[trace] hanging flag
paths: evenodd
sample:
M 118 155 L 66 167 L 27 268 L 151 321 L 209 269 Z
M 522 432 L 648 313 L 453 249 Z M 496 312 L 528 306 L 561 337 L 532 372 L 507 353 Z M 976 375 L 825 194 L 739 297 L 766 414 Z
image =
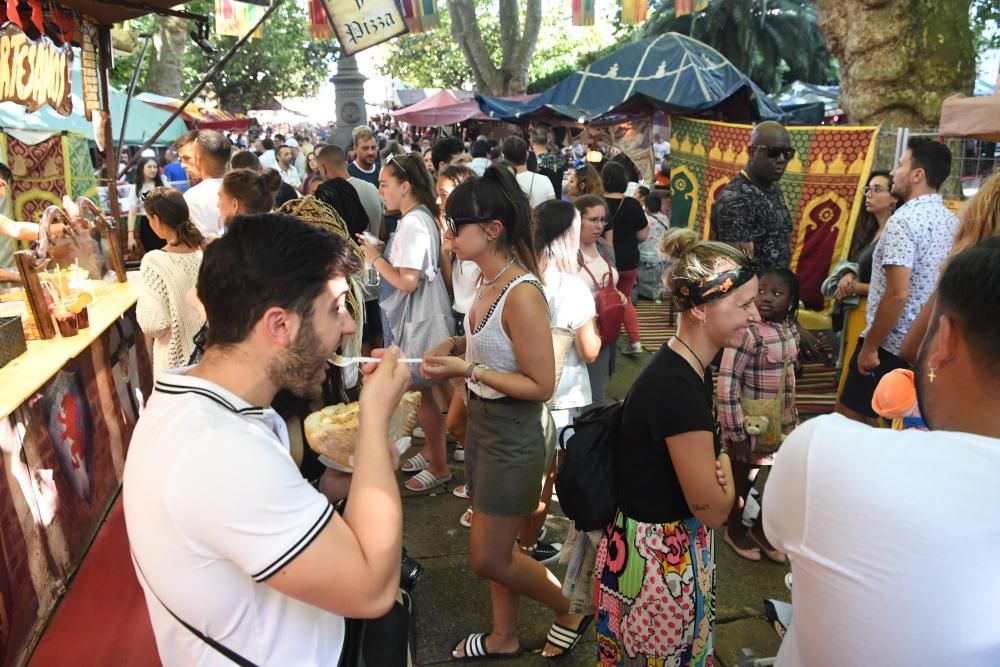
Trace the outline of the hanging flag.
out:
M 637 24 L 642 23 L 646 19 L 648 11 L 648 0 L 622 0 L 621 21 L 624 24 Z
M 403 18 L 408 30 L 412 34 L 422 32 L 418 4 L 421 0 L 400 0 L 400 6 Z
M 235 0 L 215 0 L 215 30 L 218 35 L 224 35 L 241 37 L 254 26 L 266 10 L 264 7 Z M 252 36 L 257 37 L 262 37 L 262 28 Z
M 333 29 L 328 18 L 324 0 L 309 0 L 310 35 L 312 39 L 332 39 L 334 35 Z
M 577 26 L 592 26 L 595 22 L 595 0 L 572 0 L 572 25 Z
M 414 0 L 417 6 L 417 10 L 419 15 L 420 28 L 424 31 L 430 31 L 440 27 L 439 17 L 436 4 L 437 0 Z
M 709 0 L 675 0 L 675 16 L 678 17 L 705 10 L 708 6 Z

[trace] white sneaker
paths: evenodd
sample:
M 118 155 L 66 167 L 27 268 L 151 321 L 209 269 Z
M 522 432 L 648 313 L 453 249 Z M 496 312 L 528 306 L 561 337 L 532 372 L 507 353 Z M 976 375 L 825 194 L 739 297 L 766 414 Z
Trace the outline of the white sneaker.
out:
M 645 352 L 643 347 L 640 342 L 636 342 L 627 344 L 622 350 L 622 354 L 631 356 Z
M 424 430 L 420 426 L 416 426 L 412 432 L 412 436 L 414 437 L 423 439 L 426 438 Z

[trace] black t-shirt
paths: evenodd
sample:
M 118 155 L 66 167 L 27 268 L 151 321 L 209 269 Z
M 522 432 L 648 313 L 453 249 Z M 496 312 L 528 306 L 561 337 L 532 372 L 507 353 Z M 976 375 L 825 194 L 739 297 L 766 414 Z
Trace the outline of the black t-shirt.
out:
M 713 434 L 716 454 L 720 452 L 720 443 L 716 433 L 716 421 L 712 407 L 712 378 L 709 370 L 702 379 L 685 359 L 664 344 L 639 375 L 626 401 L 617 456 L 616 481 L 619 507 L 629 518 L 648 523 L 665 523 L 689 518 L 693 515 L 686 502 L 664 439 L 675 435 L 697 431 L 706 431 Z
M 616 268 L 620 271 L 626 271 L 638 268 L 639 264 L 639 242 L 635 235 L 649 224 L 642 206 L 636 199 L 627 196 L 622 199 L 606 198 L 607 210 L 606 230 L 611 229 L 615 230 L 613 236 Z

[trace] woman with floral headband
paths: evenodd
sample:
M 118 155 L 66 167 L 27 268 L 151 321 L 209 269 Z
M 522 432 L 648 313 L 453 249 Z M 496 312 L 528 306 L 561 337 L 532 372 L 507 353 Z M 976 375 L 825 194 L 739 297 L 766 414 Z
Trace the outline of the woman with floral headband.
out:
M 692 230 L 675 229 L 665 234 L 662 247 L 673 262 L 663 280 L 681 314 L 677 333 L 653 356 L 625 399 L 616 465 L 618 508 L 599 545 L 595 567 L 596 586 L 598 657 L 599 665 L 633 665 L 662 664 L 696 667 L 712 664 L 715 613 L 714 529 L 723 526 L 734 500 L 731 464 L 721 447 L 712 398 L 713 386 L 708 366 L 721 348 L 739 345 L 750 324 L 758 318 L 754 301 L 758 283 L 746 254 L 729 245 L 700 240 Z

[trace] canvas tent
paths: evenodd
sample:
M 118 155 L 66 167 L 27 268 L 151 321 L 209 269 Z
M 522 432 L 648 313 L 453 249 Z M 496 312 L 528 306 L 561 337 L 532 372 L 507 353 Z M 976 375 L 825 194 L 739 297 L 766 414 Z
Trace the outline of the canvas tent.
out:
M 0 102 L 0 129 L 32 144 L 32 138 L 39 141 L 59 132 L 71 132 L 93 137 L 95 128 L 84 118 L 84 104 L 81 96 L 83 88 L 80 66 L 81 57 L 76 49 L 71 72 L 73 112 L 68 116 L 61 116 L 48 106 L 44 106 L 33 112 L 29 112 L 23 107 L 13 102 Z M 170 113 L 134 98 L 130 107 L 125 143 L 131 145 L 141 144 L 157 130 L 169 117 Z M 127 95 L 121 91 L 111 87 L 111 108 L 114 137 L 120 136 L 123 115 Z M 176 118 L 159 139 L 158 145 L 166 145 L 188 130 L 182 121 Z
M 470 96 L 466 99 L 459 98 L 455 100 L 453 91 L 442 90 L 436 95 L 438 99 L 432 102 L 431 97 L 400 111 L 393 112 L 394 118 L 398 121 L 420 126 L 442 126 L 465 122 L 471 120 L 488 121 L 492 119 L 481 110 L 477 101 Z M 509 98 L 496 98 L 517 102 L 526 102 L 536 97 L 534 94 Z
M 571 75 L 529 102 L 518 102 L 483 96 L 476 96 L 484 113 L 493 118 L 511 121 L 536 116 L 559 116 L 578 122 L 600 121 L 614 122 L 659 111 L 672 113 L 695 114 L 722 107 L 731 116 L 745 116 L 745 120 L 768 118 L 780 119 L 783 113 L 752 81 L 717 51 L 705 44 L 682 34 L 670 32 L 631 44 Z

